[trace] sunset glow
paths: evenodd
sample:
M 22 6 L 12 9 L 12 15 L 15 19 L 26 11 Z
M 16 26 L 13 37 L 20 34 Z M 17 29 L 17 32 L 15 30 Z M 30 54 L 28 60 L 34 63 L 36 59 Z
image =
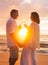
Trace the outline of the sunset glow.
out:
M 23 27 L 18 31 L 17 38 L 17 40 L 21 43 L 23 43 L 26 37 L 28 31 L 27 28 Z
M 23 39 L 24 40 L 26 36 L 27 32 L 27 30 L 24 26 L 19 32 L 19 37 Z
M 25 4 L 31 4 L 31 0 L 24 0 L 22 4 L 23 4 L 27 3 Z

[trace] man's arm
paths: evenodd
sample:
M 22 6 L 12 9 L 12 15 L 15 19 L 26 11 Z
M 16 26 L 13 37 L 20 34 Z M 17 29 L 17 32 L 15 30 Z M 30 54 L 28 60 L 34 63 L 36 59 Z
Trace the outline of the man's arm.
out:
M 17 46 L 21 48 L 22 46 L 17 39 L 15 34 L 14 33 L 10 33 L 10 36 L 14 42 L 15 42 Z

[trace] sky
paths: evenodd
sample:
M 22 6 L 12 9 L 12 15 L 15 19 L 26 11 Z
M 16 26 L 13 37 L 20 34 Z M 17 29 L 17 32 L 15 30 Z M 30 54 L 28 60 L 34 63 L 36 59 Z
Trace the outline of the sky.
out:
M 48 24 L 48 0 L 0 0 L 0 31 L 3 31 L 5 32 L 6 24 L 7 21 L 10 16 L 9 12 L 10 14 L 10 12 L 13 8 L 18 10 L 19 12 L 19 16 L 17 20 L 18 22 L 25 21 L 29 21 L 30 19 L 30 13 L 33 11 L 37 11 L 39 14 L 41 19 L 42 17 L 43 19 L 40 24 L 41 30 L 43 34 L 44 29 L 45 30 L 47 31 L 48 29 L 47 30 Z M 4 34 L 2 32 L 0 33 Z M 45 21 L 44 19 L 45 17 Z M 46 21 L 46 19 L 47 19 L 47 20 Z M 46 33 L 47 33 L 48 32 L 46 32 Z

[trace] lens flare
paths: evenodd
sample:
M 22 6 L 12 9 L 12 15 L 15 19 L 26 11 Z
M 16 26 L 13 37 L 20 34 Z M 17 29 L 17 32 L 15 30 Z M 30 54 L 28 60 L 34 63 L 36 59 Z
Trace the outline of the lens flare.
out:
M 16 34 L 15 37 L 16 35 L 16 40 L 19 45 L 19 46 L 23 47 L 23 46 L 27 45 L 28 42 L 30 42 L 32 36 L 31 35 L 31 29 L 28 27 L 24 26 L 22 27 L 18 27 L 17 32 L 16 30 Z
M 23 27 L 22 27 L 18 33 L 19 40 L 22 42 L 24 42 L 25 38 L 27 34 L 27 28 Z

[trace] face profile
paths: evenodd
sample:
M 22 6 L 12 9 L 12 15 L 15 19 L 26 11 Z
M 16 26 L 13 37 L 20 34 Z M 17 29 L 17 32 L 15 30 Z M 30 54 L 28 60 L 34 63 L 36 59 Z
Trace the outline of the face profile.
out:
M 15 19 L 17 19 L 18 15 L 18 10 L 12 9 L 10 13 L 10 16 Z
M 31 12 L 31 17 L 30 15 L 31 21 L 33 21 L 39 24 L 40 22 L 39 14 L 36 12 Z

